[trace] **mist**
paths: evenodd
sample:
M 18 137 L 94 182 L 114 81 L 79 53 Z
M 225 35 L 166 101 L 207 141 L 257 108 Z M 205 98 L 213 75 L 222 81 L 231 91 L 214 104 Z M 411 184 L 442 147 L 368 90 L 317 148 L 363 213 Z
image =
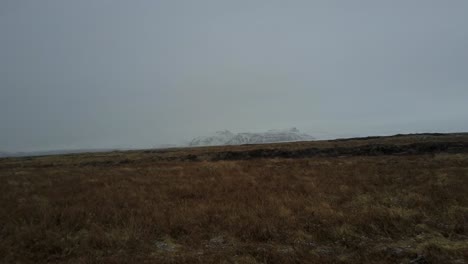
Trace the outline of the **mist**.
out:
M 468 1 L 404 0 L 388 1 L 363 0 L 359 1 L 205 1 L 147 1 L 101 0 L 61 1 L 5 0 L 0 2 L 0 151 L 21 151 L 86 148 L 148 148 L 164 144 L 180 144 L 194 137 L 225 129 L 237 132 L 252 132 L 295 127 L 318 138 L 328 138 L 426 132 L 453 132 L 468 131 Z

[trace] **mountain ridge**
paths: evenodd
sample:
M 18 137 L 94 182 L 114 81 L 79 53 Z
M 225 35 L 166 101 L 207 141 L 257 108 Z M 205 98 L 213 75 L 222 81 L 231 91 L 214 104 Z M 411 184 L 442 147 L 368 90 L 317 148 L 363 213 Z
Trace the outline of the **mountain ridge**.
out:
M 197 137 L 191 140 L 189 144 L 190 147 L 199 146 L 207 146 L 230 145 L 253 144 L 272 143 L 285 142 L 306 141 L 315 140 L 315 138 L 307 134 L 301 132 L 296 128 L 292 128 L 284 130 L 269 130 L 265 132 L 255 133 L 250 132 L 234 133 L 228 130 L 217 131 L 214 135 L 208 136 Z

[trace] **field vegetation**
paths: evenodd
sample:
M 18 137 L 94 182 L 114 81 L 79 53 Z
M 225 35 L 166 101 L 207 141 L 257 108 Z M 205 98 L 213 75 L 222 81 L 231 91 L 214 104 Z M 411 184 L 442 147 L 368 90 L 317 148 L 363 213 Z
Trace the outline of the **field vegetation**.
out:
M 134 151 L 0 159 L 0 263 L 7 263 L 468 263 L 468 134 L 451 135 L 418 135 L 348 140 L 289 143 L 265 145 Z M 285 157 L 281 155 L 305 149 L 329 149 L 322 152 L 305 151 L 303 155 Z M 250 151 L 262 153 L 267 150 L 278 150 L 275 155 L 257 155 L 253 159 Z M 385 153 L 388 146 L 401 146 L 402 152 Z M 417 144 L 426 144 L 424 148 L 412 152 Z M 225 155 L 232 152 L 248 154 Z M 432 142 L 439 147 L 428 147 Z M 330 149 L 346 149 L 337 152 Z

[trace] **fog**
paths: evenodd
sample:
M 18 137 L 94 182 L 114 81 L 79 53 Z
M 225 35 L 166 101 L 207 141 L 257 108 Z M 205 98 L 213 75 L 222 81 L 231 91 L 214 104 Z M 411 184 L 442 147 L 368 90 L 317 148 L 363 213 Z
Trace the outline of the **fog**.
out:
M 179 144 L 194 137 L 225 129 L 235 132 L 253 132 L 294 127 L 319 138 L 394 134 L 399 133 L 468 131 L 468 1 L 411 0 L 379 1 L 374 0 L 350 1 L 281 1 L 263 0 L 245 1 L 199 0 L 134 1 L 112 0 L 49 1 L 2 0 L 0 6 L 0 151 L 23 151 L 80 148 L 146 148 L 164 144 Z

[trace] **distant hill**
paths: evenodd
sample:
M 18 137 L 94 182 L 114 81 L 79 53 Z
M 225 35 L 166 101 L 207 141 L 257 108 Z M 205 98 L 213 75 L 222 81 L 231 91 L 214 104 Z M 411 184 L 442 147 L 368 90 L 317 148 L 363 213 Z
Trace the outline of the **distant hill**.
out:
M 114 149 L 71 149 L 69 150 L 58 150 L 42 151 L 20 152 L 1 152 L 0 150 L 0 158 L 11 157 L 19 157 L 38 156 L 58 155 L 69 154 L 89 153 L 102 152 L 108 152 L 116 150 Z
M 284 142 L 307 141 L 314 140 L 315 138 L 309 135 L 302 133 L 296 128 L 292 128 L 285 130 L 270 130 L 266 132 L 260 133 L 239 133 L 235 134 L 227 130 L 217 132 L 213 135 L 194 138 L 189 144 L 189 146 L 206 146 L 229 145 L 254 144 L 269 143 Z

